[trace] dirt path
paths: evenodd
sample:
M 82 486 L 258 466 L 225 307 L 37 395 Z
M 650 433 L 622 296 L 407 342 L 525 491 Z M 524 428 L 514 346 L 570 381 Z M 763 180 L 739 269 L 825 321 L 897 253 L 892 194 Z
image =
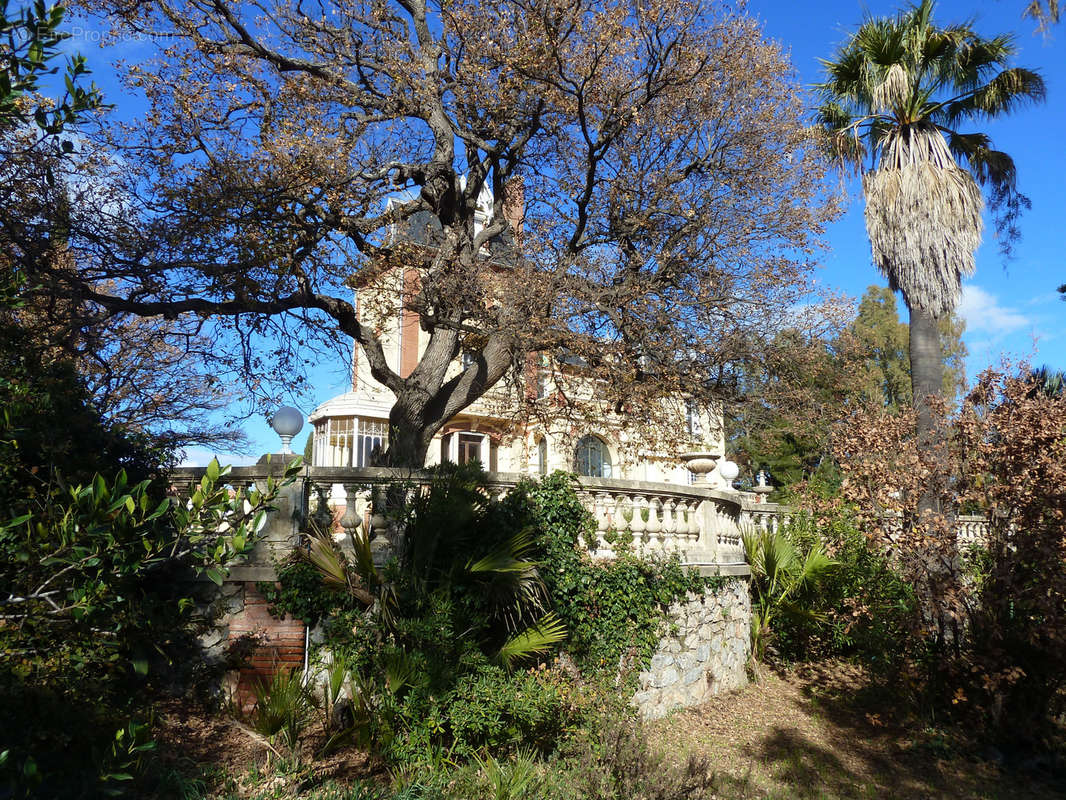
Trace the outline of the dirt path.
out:
M 677 713 L 651 726 L 653 739 L 678 762 L 695 752 L 706 756 L 718 776 L 725 798 L 903 798 L 1066 798 L 1066 782 L 1047 773 L 1006 774 L 989 761 L 976 758 L 963 742 L 932 729 L 916 730 L 913 721 L 906 727 L 882 713 L 872 713 L 864 709 L 892 709 L 892 697 L 873 697 L 862 672 L 852 665 L 833 663 L 813 666 L 783 675 L 767 672 L 759 683 L 695 709 Z

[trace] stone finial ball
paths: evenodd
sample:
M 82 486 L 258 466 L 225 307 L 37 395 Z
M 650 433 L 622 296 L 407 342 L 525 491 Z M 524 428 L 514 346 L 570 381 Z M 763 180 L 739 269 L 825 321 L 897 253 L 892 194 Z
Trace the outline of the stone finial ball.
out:
M 718 466 L 721 477 L 728 482 L 733 480 L 739 475 L 739 468 L 737 464 L 730 460 L 724 460 Z
M 290 406 L 282 406 L 274 415 L 271 421 L 271 425 L 275 432 L 282 436 L 294 436 L 302 429 L 304 422 L 304 416 L 299 410 Z

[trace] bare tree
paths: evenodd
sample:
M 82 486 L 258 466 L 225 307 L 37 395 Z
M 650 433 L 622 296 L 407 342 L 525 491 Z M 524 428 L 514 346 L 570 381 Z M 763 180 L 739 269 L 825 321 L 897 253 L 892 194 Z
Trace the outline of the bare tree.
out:
M 62 140 L 55 135 L 16 125 L 0 131 L 0 151 L 8 155 L 0 172 L 0 263 L 7 272 L 0 304 L 0 324 L 23 331 L 17 340 L 34 351 L 20 354 L 43 362 L 69 361 L 84 382 L 88 397 L 108 421 L 129 431 L 150 434 L 158 445 L 176 448 L 192 444 L 224 445 L 239 449 L 247 443 L 240 429 L 226 426 L 216 413 L 231 406 L 237 395 L 206 367 L 214 344 L 202 331 L 202 319 L 168 320 L 110 313 L 66 290 L 78 283 L 79 269 L 70 242 L 70 208 L 91 203 L 92 183 L 80 185 L 76 177 L 80 167 L 91 174 L 94 159 L 83 152 L 64 152 Z M 90 284 L 89 288 L 103 292 L 115 287 Z
M 665 0 L 656 4 L 511 0 L 487 5 L 467 0 L 436 5 L 417 0 L 300 3 L 170 0 L 121 4 L 91 2 L 122 33 L 147 36 L 166 44 L 152 61 L 128 68 L 127 79 L 146 93 L 151 109 L 135 124 L 100 128 L 98 141 L 122 157 L 101 170 L 110 197 L 72 214 L 71 237 L 80 271 L 60 278 L 70 292 L 110 313 L 204 319 L 224 353 L 234 357 L 260 388 L 299 376 L 301 360 L 355 340 L 375 379 L 395 394 L 386 464 L 421 465 L 432 437 L 446 421 L 508 376 L 520 385 L 533 353 L 578 359 L 600 405 L 635 421 L 680 392 L 708 400 L 723 396 L 731 367 L 752 355 L 755 344 L 805 289 L 815 241 L 832 209 L 819 191 L 823 169 L 802 120 L 802 106 L 787 59 L 750 18 L 698 0 Z M 416 317 L 425 344 L 411 369 L 394 369 L 372 309 L 355 307 L 352 293 L 385 299 L 378 322 L 402 310 Z M 475 355 L 464 369 L 453 366 L 463 349 Z

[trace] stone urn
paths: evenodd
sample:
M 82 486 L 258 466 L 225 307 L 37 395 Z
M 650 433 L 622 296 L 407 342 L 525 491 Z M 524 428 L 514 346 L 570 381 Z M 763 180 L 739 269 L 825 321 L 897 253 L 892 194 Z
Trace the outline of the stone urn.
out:
M 768 485 L 765 472 L 760 470 L 756 477 L 756 485 L 751 487 L 751 491 L 756 494 L 756 503 L 765 503 L 767 499 L 767 495 L 773 491 L 773 487 Z
M 709 482 L 708 475 L 714 471 L 719 457 L 717 454 L 709 452 L 690 452 L 681 455 L 680 457 L 687 467 L 695 476 L 694 485 L 701 486 L 708 486 Z

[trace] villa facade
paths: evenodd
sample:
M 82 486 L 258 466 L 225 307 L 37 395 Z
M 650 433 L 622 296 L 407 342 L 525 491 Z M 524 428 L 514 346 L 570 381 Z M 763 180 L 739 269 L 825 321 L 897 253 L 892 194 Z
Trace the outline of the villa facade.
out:
M 687 485 L 694 479 L 679 456 L 693 452 L 725 453 L 721 407 L 700 406 L 687 397 L 663 404 L 659 429 L 666 432 L 652 444 L 612 408 L 595 409 L 595 383 L 581 378 L 580 360 L 530 355 L 522 381 L 502 381 L 445 425 L 430 446 L 425 465 L 479 461 L 488 471 L 536 475 L 564 469 L 587 477 L 635 480 Z M 375 454 L 388 446 L 389 412 L 396 397 L 373 378 L 358 345 L 353 350 L 350 390 L 319 405 L 309 417 L 314 429 L 312 465 L 322 467 L 364 467 L 373 465 Z M 391 367 L 404 378 L 415 370 L 430 337 L 420 328 L 418 314 L 403 307 L 401 299 L 419 277 L 415 269 L 393 269 L 368 287 L 357 290 L 355 304 L 361 323 L 373 326 L 381 337 Z M 427 216 L 411 220 L 401 235 L 407 241 L 431 247 L 435 220 Z M 501 264 L 514 256 L 510 230 L 492 244 L 487 259 Z M 484 225 L 492 208 L 491 197 L 484 197 L 478 222 Z M 468 353 L 461 353 L 451 368 L 450 377 L 468 364 Z M 507 214 L 513 230 L 521 230 L 521 208 Z M 580 414 L 561 398 L 583 395 Z M 710 486 L 727 486 L 717 473 L 708 476 Z

